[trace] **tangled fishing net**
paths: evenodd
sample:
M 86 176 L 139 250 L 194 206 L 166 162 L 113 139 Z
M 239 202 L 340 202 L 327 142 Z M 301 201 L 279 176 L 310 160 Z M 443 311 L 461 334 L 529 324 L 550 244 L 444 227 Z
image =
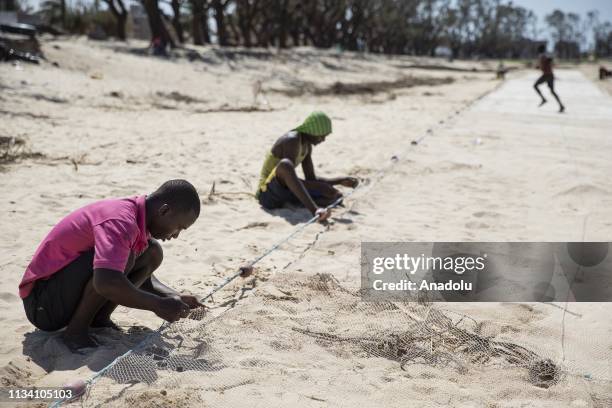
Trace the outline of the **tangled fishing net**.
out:
M 421 397 L 423 402 L 441 398 L 449 404 L 461 405 L 461 401 L 491 401 L 504 397 L 499 395 L 504 389 L 497 381 L 509 381 L 509 388 L 537 393 L 552 393 L 550 398 L 569 392 L 603 407 L 611 400 L 598 389 L 610 388 L 610 375 L 603 364 L 591 378 L 585 379 L 578 361 L 560 361 L 557 341 L 544 332 L 540 338 L 549 338 L 545 343 L 509 323 L 487 319 L 479 320 L 454 310 L 453 304 L 429 304 L 426 295 L 409 302 L 364 302 L 358 288 L 348 287 L 329 274 L 316 274 L 309 277 L 281 274 L 253 287 L 234 289 L 231 300 L 213 306 L 207 313 L 202 309 L 194 310 L 189 317 L 150 334 L 133 352 L 122 358 L 95 381 L 79 404 L 87 407 L 126 406 L 263 406 L 310 405 L 324 402 L 332 406 L 405 406 L 406 401 Z M 481 390 L 479 395 L 461 396 L 461 387 L 469 384 L 475 385 Z M 521 304 L 515 306 L 526 312 L 533 311 L 532 306 Z

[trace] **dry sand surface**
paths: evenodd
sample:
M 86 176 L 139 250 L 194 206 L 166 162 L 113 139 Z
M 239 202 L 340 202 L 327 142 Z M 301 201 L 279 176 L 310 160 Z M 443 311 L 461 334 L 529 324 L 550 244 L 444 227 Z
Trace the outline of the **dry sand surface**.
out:
M 541 109 L 531 86 L 538 73 L 514 70 L 504 83 L 493 79 L 492 63 L 445 62 L 405 57 L 390 58 L 301 49 L 281 53 L 258 50 L 200 48 L 180 52 L 169 61 L 140 55 L 143 44 L 99 43 L 76 39 L 43 43 L 48 61 L 38 66 L 0 64 L 0 136 L 21 138 L 27 143 L 20 153 L 37 153 L 2 165 L 0 272 L 4 278 L 0 287 L 0 380 L 4 386 L 56 386 L 70 379 L 87 378 L 143 338 L 135 327 L 157 328 L 161 322 L 151 313 L 119 308 L 113 318 L 133 335 L 97 332 L 102 347 L 85 355 L 70 354 L 54 335 L 35 331 L 25 317 L 16 287 L 38 243 L 55 223 L 68 212 L 93 200 L 150 192 L 168 178 L 184 178 L 196 185 L 205 204 L 200 219 L 177 240 L 164 244 L 165 260 L 156 276 L 173 287 L 204 295 L 243 262 L 253 259 L 310 217 L 304 209 L 262 210 L 252 197 L 264 155 L 276 138 L 299 123 L 312 109 L 324 110 L 332 117 L 335 132 L 313 154 L 317 174 L 359 176 L 365 184 L 335 213 L 331 226 L 312 225 L 260 263 L 254 280 L 234 283 L 215 297 L 215 305 L 240 298 L 226 317 L 209 325 L 205 334 L 225 359 L 211 372 L 162 373 L 153 387 L 137 384 L 113 399 L 115 388 L 105 382 L 87 401 L 89 405 L 118 406 L 404 407 L 409 406 L 504 407 L 612 407 L 612 328 L 609 304 L 571 304 L 566 314 L 556 304 L 449 304 L 442 306 L 496 327 L 493 336 L 516 339 L 566 368 L 568 375 L 548 390 L 531 385 L 524 369 L 485 365 L 463 370 L 424 365 L 404 370 L 393 360 L 363 356 L 339 342 L 320 342 L 293 329 L 360 335 L 398 324 L 382 319 L 347 292 L 359 286 L 359 254 L 361 241 L 535 241 L 610 240 L 612 229 L 611 142 L 612 99 L 575 69 L 559 70 L 557 88 L 568 109 L 560 116 L 552 99 Z M 426 135 L 416 147 L 409 143 Z

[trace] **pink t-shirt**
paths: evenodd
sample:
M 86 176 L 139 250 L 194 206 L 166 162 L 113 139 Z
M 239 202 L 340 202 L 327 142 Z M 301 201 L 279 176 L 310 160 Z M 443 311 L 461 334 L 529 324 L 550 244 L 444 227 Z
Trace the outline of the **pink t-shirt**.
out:
M 20 298 L 24 298 L 29 295 L 36 280 L 47 279 L 77 258 L 81 253 L 94 249 L 93 269 L 100 268 L 124 271 L 131 252 L 136 256 L 142 253 L 147 247 L 150 235 L 146 228 L 145 195 L 127 198 L 104 200 L 92 203 L 73 212 L 64 218 L 52 229 L 39 246 L 26 270 L 19 287 Z

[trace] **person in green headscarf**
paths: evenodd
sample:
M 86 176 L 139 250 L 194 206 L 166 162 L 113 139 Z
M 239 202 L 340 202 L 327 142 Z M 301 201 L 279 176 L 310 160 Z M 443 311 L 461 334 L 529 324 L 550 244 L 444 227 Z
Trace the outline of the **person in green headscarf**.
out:
M 331 213 L 324 208 L 343 196 L 333 185 L 340 185 L 355 188 L 359 181 L 353 177 L 324 178 L 315 176 L 312 154 L 313 147 L 323 142 L 332 131 L 332 124 L 330 119 L 324 112 L 316 111 L 310 114 L 301 125 L 285 134 L 278 139 L 267 154 L 261 172 L 256 196 L 260 204 L 267 209 L 279 208 L 288 203 L 295 204 L 301 204 L 305 207 L 314 215 L 318 215 L 320 221 L 326 220 Z M 306 179 L 300 179 L 296 173 L 295 168 L 301 164 Z

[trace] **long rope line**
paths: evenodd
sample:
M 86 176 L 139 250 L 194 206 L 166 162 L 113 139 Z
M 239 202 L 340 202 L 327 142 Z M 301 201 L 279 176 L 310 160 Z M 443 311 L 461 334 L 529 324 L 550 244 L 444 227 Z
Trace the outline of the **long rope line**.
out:
M 566 358 L 566 349 L 565 340 L 566 326 L 565 322 L 568 311 L 568 307 L 573 285 L 576 281 L 576 276 L 582 272 L 582 265 L 578 265 L 578 268 L 574 277 L 569 283 L 567 295 L 564 304 L 561 323 L 562 329 L 561 337 L 562 361 L 565 362 Z M 563 145 L 573 166 L 576 179 L 579 183 L 579 171 L 577 163 L 568 146 L 568 139 L 565 130 L 565 128 L 562 124 L 559 128 L 564 142 Z M 586 212 L 584 215 L 582 226 L 582 237 L 581 241 L 585 243 L 587 228 L 587 224 L 590 213 Z M 585 200 L 583 195 L 579 195 L 582 202 L 583 208 L 587 208 Z

